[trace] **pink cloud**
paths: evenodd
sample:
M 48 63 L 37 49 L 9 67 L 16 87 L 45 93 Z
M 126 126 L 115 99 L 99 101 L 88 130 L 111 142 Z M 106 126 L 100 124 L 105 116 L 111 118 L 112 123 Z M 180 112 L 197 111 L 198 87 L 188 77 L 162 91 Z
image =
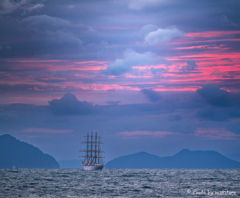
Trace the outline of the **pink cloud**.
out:
M 234 133 L 230 131 L 226 131 L 225 129 L 221 128 L 218 129 L 214 128 L 198 128 L 194 131 L 194 135 L 198 137 L 206 138 L 211 139 L 235 139 L 240 137 L 240 135 L 234 134 Z
M 27 70 L 32 71 L 36 70 L 47 71 L 83 71 L 87 70 L 91 71 L 92 70 L 96 70 L 105 69 L 107 66 L 107 62 L 99 61 L 88 61 L 76 62 L 69 60 L 49 60 L 31 59 L 2 59 L 5 61 L 9 63 L 13 63 L 17 68 L 19 71 L 23 71 Z
M 70 133 L 74 130 L 62 130 L 54 129 L 40 128 L 25 128 L 27 129 L 23 129 L 22 132 L 26 132 L 30 133 L 34 132 L 43 133 Z
M 225 50 L 230 48 L 224 47 L 224 44 L 219 45 L 213 44 L 215 45 L 205 45 L 193 46 L 181 47 L 177 47 L 174 49 L 212 49 L 221 50 L 219 49 Z
M 186 33 L 185 36 L 188 37 L 192 37 L 205 38 L 209 38 L 218 37 L 226 35 L 231 35 L 240 34 L 240 31 L 208 31 L 206 32 L 198 32 Z
M 157 131 L 153 132 L 149 131 L 125 131 L 123 132 L 118 132 L 118 134 L 124 137 L 130 138 L 133 137 L 147 136 L 152 137 L 156 137 L 161 138 L 167 135 L 170 135 L 177 134 L 179 133 L 174 133 L 167 131 Z
M 212 45 L 212 42 L 224 42 L 222 41 L 235 42 L 240 41 L 240 38 L 228 38 L 225 36 L 232 35 L 239 35 L 240 33 L 240 31 L 210 31 L 206 32 L 194 32 L 186 33 L 184 37 L 179 39 L 177 39 L 170 44 L 176 45 L 175 44 L 184 44 L 203 43 L 211 43 Z

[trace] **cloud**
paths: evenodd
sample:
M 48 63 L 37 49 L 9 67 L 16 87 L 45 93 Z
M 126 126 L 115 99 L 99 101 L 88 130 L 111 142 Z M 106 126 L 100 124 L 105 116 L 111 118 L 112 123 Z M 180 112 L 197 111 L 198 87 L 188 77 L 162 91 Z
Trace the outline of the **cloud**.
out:
M 58 44 L 63 44 L 67 43 L 79 45 L 79 46 L 83 44 L 82 40 L 75 35 L 69 32 L 59 30 L 59 31 L 50 32 L 46 32 L 46 39 L 52 42 L 56 42 Z
M 157 92 L 150 89 L 142 89 L 141 91 L 146 97 L 147 95 L 148 100 L 151 102 L 159 102 L 162 98 Z
M 118 105 L 122 102 L 120 101 L 107 101 L 105 102 L 109 105 Z
M 197 117 L 201 119 L 216 121 L 222 121 L 229 120 L 235 118 L 239 118 L 240 116 L 240 95 L 229 92 L 225 90 L 220 89 L 218 86 L 211 85 L 207 84 L 209 85 L 202 86 L 202 88 L 197 90 L 196 92 L 202 97 L 207 104 L 208 105 L 203 108 L 199 109 L 196 114 Z
M 149 24 L 144 26 L 140 29 L 140 35 L 143 37 L 145 37 L 148 33 L 153 32 L 157 30 L 158 30 L 159 27 L 157 25 L 153 24 Z
M 175 38 L 179 37 L 183 37 L 184 35 L 184 33 L 176 28 L 177 27 L 167 27 L 169 28 L 161 29 L 163 28 L 159 28 L 155 31 L 152 31 L 147 34 L 144 39 L 146 43 L 150 45 L 154 45 L 162 43 L 169 42 Z
M 20 35 L 24 32 L 28 37 L 24 38 L 29 42 L 18 43 L 14 43 L 14 47 L 23 53 L 26 51 L 26 53 L 30 54 L 34 53 L 36 57 L 42 54 L 50 54 L 47 56 L 53 56 L 56 54 L 61 55 L 61 57 L 69 55 L 72 52 L 76 54 L 76 51 L 79 51 L 83 43 L 82 38 L 81 40 L 82 35 L 86 33 L 89 28 L 85 26 L 78 24 L 72 22 L 68 20 L 50 16 L 46 15 L 36 15 L 34 16 L 30 16 L 23 19 L 20 22 L 18 30 Z
M 28 25 L 28 27 L 38 29 L 43 31 L 48 30 L 53 30 L 66 28 L 70 28 L 75 26 L 75 24 L 70 21 L 56 17 L 52 17 L 47 15 L 36 15 L 34 16 L 30 16 L 21 20 L 21 23 L 24 24 Z
M 236 27 L 240 26 L 240 23 L 238 22 L 232 22 L 226 15 L 222 15 L 220 18 L 220 21 L 224 23 L 223 24 Z
M 220 107 L 224 107 L 239 106 L 240 104 L 240 95 L 238 94 L 234 94 L 225 90 L 220 89 L 218 86 L 210 85 L 209 84 L 207 85 L 202 86 L 202 88 L 197 90 L 197 91 L 207 103 L 213 106 Z
M 82 102 L 82 101 L 77 100 L 76 96 L 70 93 L 66 93 L 61 99 L 54 99 L 50 101 L 49 102 L 50 109 L 54 115 L 80 115 L 89 114 L 93 113 L 93 106 L 92 104 L 85 101 Z
M 146 52 L 141 54 L 131 50 L 126 50 L 122 59 L 116 59 L 115 62 L 112 63 L 108 65 L 107 69 L 101 71 L 105 74 L 107 75 L 111 75 L 118 76 L 125 73 L 134 71 L 133 70 L 132 66 L 144 66 L 157 65 L 161 63 L 165 63 L 168 62 L 164 59 L 160 57 L 155 56 L 152 52 Z
M 126 137 L 137 137 L 144 136 L 155 137 L 162 138 L 167 135 L 175 135 L 180 133 L 175 133 L 167 131 L 154 131 L 156 132 L 148 131 L 125 131 L 123 132 L 118 132 L 118 134 L 123 136 Z
M 131 9 L 136 10 L 140 10 L 146 7 L 151 7 L 159 4 L 165 1 L 163 0 L 115 0 L 115 3 L 122 3 L 127 4 L 128 8 Z
M 63 130 L 55 129 L 39 128 L 26 128 L 22 130 L 22 132 L 26 132 L 30 133 L 34 132 L 41 133 L 69 133 L 73 131 L 74 130 Z
M 168 118 L 170 121 L 181 121 L 182 120 L 182 116 L 181 116 L 177 114 L 178 115 L 169 115 Z
M 14 2 L 10 0 L 1 0 L 0 3 L 0 14 L 8 14 L 14 11 L 23 5 L 26 4 L 26 0 L 23 0 L 18 3 Z
M 12 13 L 17 10 L 28 11 L 32 12 L 30 11 L 38 10 L 44 7 L 44 4 L 39 4 L 41 3 L 35 4 L 34 4 L 30 1 L 32 0 L 22 0 L 18 1 L 8 0 L 1 0 L 0 3 L 0 14 L 8 14 Z
M 187 60 L 187 65 L 186 66 L 182 66 L 180 70 L 179 68 L 179 71 L 184 72 L 188 72 L 196 70 L 196 69 L 198 66 L 194 60 Z
M 76 6 L 72 5 L 66 6 L 70 9 L 72 9 Z
M 38 10 L 44 7 L 44 4 L 38 4 L 31 6 L 26 9 L 31 12 L 32 11 Z
M 156 74 L 158 72 L 166 71 L 166 69 L 162 68 L 157 68 L 151 67 L 150 70 L 152 74 Z
M 130 0 L 128 6 L 130 9 L 134 9 L 138 10 L 142 9 L 147 6 L 151 6 L 155 5 L 160 3 L 159 2 L 162 0 Z
M 186 70 L 194 70 L 197 68 L 195 67 L 199 67 L 198 66 L 194 60 L 187 60 L 187 63 Z
M 87 29 L 82 26 L 78 25 L 71 22 L 70 21 L 55 17 L 53 17 L 46 15 L 38 15 L 34 16 L 31 16 L 26 18 L 21 21 L 21 24 L 25 25 L 27 30 L 30 34 L 34 32 L 33 37 L 37 40 L 40 38 L 52 43 L 54 42 L 57 43 L 71 43 L 75 44 L 80 45 L 82 44 L 82 40 L 74 33 L 76 29 L 81 30 L 85 30 Z
M 221 128 L 217 129 L 219 128 L 198 128 L 194 131 L 194 135 L 198 137 L 206 138 L 211 139 L 235 139 L 240 137 L 240 135 L 236 134 L 233 133 L 233 132 L 225 130 L 226 129 Z
M 240 118 L 240 108 L 236 107 L 220 108 L 215 107 L 211 106 L 209 107 L 202 108 L 197 111 L 196 116 L 202 120 L 219 121 L 217 122 L 223 121 L 230 120 L 234 118 Z
M 23 94 L 37 92 L 41 91 L 43 94 L 43 92 L 47 93 L 52 92 L 58 92 L 63 90 L 58 86 L 46 85 L 44 86 L 36 84 L 12 84 L 14 85 L 6 84 L 0 84 L 0 95 L 7 95 L 11 93 L 19 93 Z

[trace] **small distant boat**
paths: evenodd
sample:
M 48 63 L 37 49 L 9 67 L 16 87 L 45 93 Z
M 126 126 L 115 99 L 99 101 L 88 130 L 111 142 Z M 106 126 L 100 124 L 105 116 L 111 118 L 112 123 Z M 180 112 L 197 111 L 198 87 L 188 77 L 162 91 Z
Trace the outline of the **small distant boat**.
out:
M 101 151 L 100 145 L 103 143 L 100 141 L 101 137 L 97 135 L 97 133 L 96 131 L 94 136 L 92 131 L 90 136 L 88 132 L 87 134 L 88 135 L 83 137 L 87 137 L 87 140 L 82 142 L 82 144 L 86 144 L 86 149 L 84 150 L 80 150 L 80 152 L 84 152 L 85 154 L 84 156 L 80 156 L 83 158 L 82 164 L 83 170 L 89 170 L 87 171 L 98 170 L 102 170 L 104 166 L 104 165 L 102 162 L 102 158 L 101 153 L 104 153 L 104 151 Z

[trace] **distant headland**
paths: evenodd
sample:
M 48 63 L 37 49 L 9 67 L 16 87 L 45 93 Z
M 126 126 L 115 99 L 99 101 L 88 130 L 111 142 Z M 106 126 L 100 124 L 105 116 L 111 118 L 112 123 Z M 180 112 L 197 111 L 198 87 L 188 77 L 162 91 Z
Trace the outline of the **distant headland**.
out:
M 230 159 L 215 151 L 192 151 L 185 149 L 172 156 L 166 157 L 161 157 L 144 152 L 140 152 L 135 154 L 128 155 L 117 158 L 110 161 L 105 165 L 105 168 L 114 169 L 141 169 L 145 168 L 150 169 L 229 169 L 236 168 L 236 169 L 240 168 L 240 162 L 235 161 Z
M 59 168 L 59 165 L 57 161 L 51 156 L 47 154 L 45 154 L 39 149 L 27 143 L 19 141 L 14 137 L 10 135 L 7 134 L 5 135 L 0 136 L 0 168 L 39 168 L 54 169 Z

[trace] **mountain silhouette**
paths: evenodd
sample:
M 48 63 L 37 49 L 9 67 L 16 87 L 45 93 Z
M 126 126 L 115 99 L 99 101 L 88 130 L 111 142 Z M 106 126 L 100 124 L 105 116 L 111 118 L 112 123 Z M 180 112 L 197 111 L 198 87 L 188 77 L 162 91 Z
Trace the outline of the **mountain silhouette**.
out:
M 47 154 L 45 154 L 39 149 L 27 143 L 23 142 L 20 141 L 10 135 L 7 134 L 5 135 L 0 136 L 0 168 L 14 168 L 12 167 L 21 168 L 46 168 L 50 169 L 55 168 L 59 168 L 59 165 L 55 159 L 51 156 Z
M 123 156 L 110 161 L 105 165 L 105 168 L 109 168 L 132 169 L 140 169 L 144 168 L 153 169 L 169 168 L 178 169 L 223 169 L 236 168 L 240 168 L 240 162 L 235 161 L 230 159 L 215 151 L 192 151 L 185 149 L 172 156 L 166 157 L 161 157 L 143 152 L 141 152 L 134 154 Z

